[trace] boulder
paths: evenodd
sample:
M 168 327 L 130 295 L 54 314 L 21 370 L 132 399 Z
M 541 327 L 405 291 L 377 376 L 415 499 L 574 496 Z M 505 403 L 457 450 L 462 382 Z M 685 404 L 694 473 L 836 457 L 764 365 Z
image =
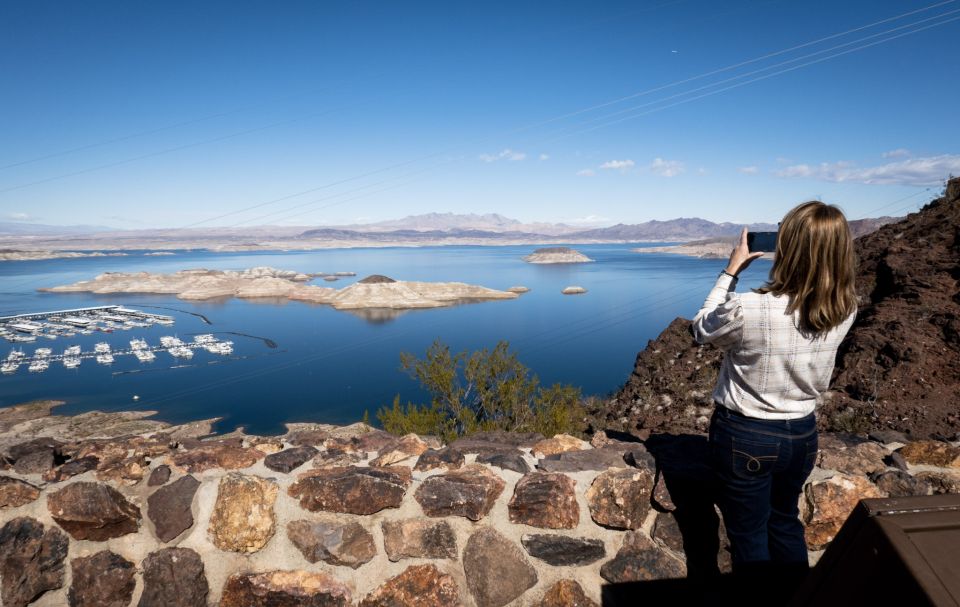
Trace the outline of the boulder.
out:
M 171 474 L 171 470 L 169 466 L 164 464 L 159 466 L 152 471 L 148 479 L 147 484 L 149 486 L 160 486 L 165 484 L 169 479 Z
M 188 473 L 196 473 L 211 469 L 237 470 L 252 466 L 263 457 L 264 453 L 254 448 L 246 448 L 227 443 L 204 444 L 174 454 L 172 460 L 174 465 Z
M 830 543 L 858 502 L 863 498 L 884 497 L 883 493 L 868 480 L 860 476 L 839 473 L 825 479 L 811 482 L 805 485 L 801 506 L 801 518 L 805 524 L 805 535 L 808 547 L 812 550 L 820 550 Z
M 365 455 L 355 451 L 346 451 L 339 449 L 326 449 L 319 453 L 313 460 L 314 466 L 319 468 L 340 467 L 350 466 L 363 460 Z
M 581 566 L 590 564 L 606 556 L 603 540 L 548 534 L 526 534 L 521 539 L 522 545 L 530 555 L 547 563 L 554 566 Z
M 191 509 L 193 498 L 200 484 L 192 475 L 186 475 L 171 484 L 161 487 L 148 497 L 147 516 L 154 524 L 156 535 L 162 542 L 169 542 L 194 525 L 194 521 Z
M 557 582 L 550 586 L 539 601 L 533 607 L 599 607 L 599 605 L 587 596 L 580 584 L 573 580 L 565 579 Z
M 134 574 L 136 570 L 133 563 L 106 549 L 87 557 L 76 558 L 71 561 L 72 581 L 68 594 L 68 602 L 71 607 L 127 607 L 131 600 L 135 586 Z
M 333 467 L 313 470 L 305 474 L 288 489 L 289 495 L 300 499 L 301 508 L 311 511 L 324 511 L 366 515 L 375 513 L 386 508 L 397 508 L 402 501 L 407 488 L 412 481 L 411 470 L 405 467 L 379 468 L 349 467 Z
M 458 439 L 452 442 L 450 446 L 455 448 L 466 454 L 472 453 L 480 455 L 501 452 L 512 452 L 520 448 L 528 448 L 545 438 L 540 433 L 518 433 L 503 431 L 475 432 L 469 436 Z
M 219 607 L 346 607 L 352 604 L 351 592 L 345 585 L 326 573 L 297 570 L 295 571 L 275 571 L 260 573 L 237 573 L 230 576 L 224 586 Z
M 275 526 L 274 503 L 277 497 L 278 487 L 274 481 L 236 473 L 231 473 L 221 478 L 216 499 L 208 528 L 208 533 L 213 544 L 222 550 L 244 553 L 251 553 L 262 549 L 274 534 Z
M 652 537 L 671 549 L 679 553 L 684 551 L 682 532 L 674 515 L 670 513 L 658 513 L 655 518 L 654 525 L 651 531 Z
M 480 520 L 488 513 L 505 487 L 505 482 L 498 476 L 482 465 L 472 464 L 461 469 L 444 473 L 426 479 L 415 492 L 415 498 L 428 516 L 436 517 L 445 516 L 462 516 L 474 521 Z
M 206 607 L 209 589 L 202 560 L 196 552 L 187 548 L 166 548 L 149 554 L 142 562 L 143 578 L 143 588 L 138 607 Z
M 583 294 L 587 293 L 587 289 L 581 286 L 573 285 L 564 288 L 561 293 L 565 295 L 570 295 Z
M 8 451 L 10 458 L 13 462 L 13 470 L 19 474 L 45 474 L 54 467 L 62 445 L 60 441 L 47 437 L 40 437 L 10 447 Z
M 458 586 L 451 575 L 443 573 L 433 564 L 410 566 L 399 575 L 389 579 L 361 601 L 359 607 L 399 607 L 403 606 L 430 607 L 452 607 L 461 605 Z
M 378 456 L 370 462 L 371 466 L 379 467 L 392 465 L 421 454 L 429 448 L 427 444 L 419 436 L 411 433 L 384 447 L 378 451 Z
M 70 460 L 59 467 L 48 470 L 43 476 L 44 480 L 51 482 L 60 482 L 92 470 L 96 470 L 99 465 L 99 459 L 95 456 L 91 455 Z
M 872 480 L 879 490 L 891 497 L 902 497 L 932 494 L 933 490 L 929 482 L 921 478 L 915 477 L 906 472 L 899 470 L 893 470 L 884 472 L 874 476 Z
M 291 521 L 287 526 L 287 533 L 290 540 L 310 563 L 321 561 L 334 565 L 348 566 L 355 569 L 373 559 L 377 552 L 373 536 L 359 523 L 355 521 L 343 523 L 331 519 L 327 520 L 301 520 Z
M 40 494 L 40 489 L 31 484 L 13 477 L 5 476 L 0 476 L 0 509 L 5 508 L 14 508 L 19 507 L 36 500 Z
M 575 483 L 572 478 L 560 473 L 532 472 L 521 478 L 516 485 L 513 495 L 508 505 L 509 518 L 511 522 L 549 529 L 573 529 L 579 524 L 579 508 L 575 494 Z
M 942 441 L 922 440 L 910 443 L 899 449 L 899 453 L 912 465 L 927 465 L 960 469 L 960 447 Z
M 638 529 L 645 519 L 650 508 L 650 499 L 653 486 L 653 475 L 649 470 L 628 468 L 610 470 L 600 473 L 595 479 L 585 494 L 592 518 L 597 524 L 617 529 Z
M 532 446 L 531 451 L 534 456 L 540 458 L 551 455 L 573 451 L 578 451 L 590 448 L 589 443 L 573 436 L 565 434 L 558 434 L 551 438 L 539 441 Z
M 103 541 L 138 531 L 141 514 L 139 508 L 127 500 L 122 494 L 105 484 L 81 481 L 69 485 L 47 496 L 47 507 L 53 519 L 74 539 L 81 540 Z
M 501 607 L 515 600 L 538 582 L 537 573 L 524 556 L 521 550 L 493 528 L 485 527 L 473 533 L 467 541 L 462 557 L 467 586 L 478 607 Z
M 420 471 L 427 471 L 435 469 L 451 470 L 460 468 L 464 465 L 465 459 L 464 454 L 460 451 L 451 447 L 446 447 L 439 449 L 430 449 L 423 452 L 418 459 L 416 464 L 413 470 Z
M 45 529 L 43 524 L 33 518 L 19 517 L 7 522 L 0 530 L 0 605 L 22 607 L 34 601 L 47 592 L 61 588 L 64 580 L 64 560 L 67 554 L 69 540 L 58 528 Z
M 289 473 L 313 458 L 318 454 L 318 450 L 314 447 L 308 445 L 290 448 L 266 456 L 264 460 L 264 465 L 269 469 L 278 472 L 285 473 Z
M 954 473 L 935 471 L 923 471 L 915 474 L 915 477 L 928 483 L 931 487 L 933 494 L 960 493 L 960 473 Z
M 538 461 L 537 469 L 547 472 L 565 472 L 600 471 L 612 468 L 626 468 L 627 464 L 624 459 L 624 451 L 616 448 L 605 447 L 585 450 L 565 452 L 547 456 Z
M 531 470 L 530 466 L 525 459 L 522 452 L 516 449 L 512 449 L 507 451 L 492 452 L 478 455 L 475 462 L 481 464 L 485 464 L 503 469 L 525 474 Z
M 612 583 L 620 583 L 682 578 L 686 576 L 686 568 L 684 563 L 657 546 L 647 537 L 640 532 L 632 531 L 625 536 L 623 545 L 614 558 L 603 565 L 600 570 L 601 578 Z
M 396 561 L 406 558 L 428 558 L 455 559 L 457 555 L 457 546 L 455 533 L 447 521 L 434 521 L 419 518 L 394 521 L 382 521 L 382 530 L 384 541 L 384 547 L 389 560 Z
M 819 450 L 817 464 L 820 468 L 851 474 L 867 476 L 886 469 L 885 459 L 887 452 L 878 442 L 866 441 L 861 442 L 850 439 L 845 440 L 837 435 L 823 434 L 819 441 Z

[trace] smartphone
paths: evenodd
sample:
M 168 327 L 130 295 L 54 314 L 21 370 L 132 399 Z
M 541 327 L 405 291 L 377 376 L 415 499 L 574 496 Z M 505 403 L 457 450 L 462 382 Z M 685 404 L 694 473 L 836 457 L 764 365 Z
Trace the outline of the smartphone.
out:
M 777 232 L 748 232 L 747 236 L 748 244 L 748 248 L 750 252 L 776 252 Z

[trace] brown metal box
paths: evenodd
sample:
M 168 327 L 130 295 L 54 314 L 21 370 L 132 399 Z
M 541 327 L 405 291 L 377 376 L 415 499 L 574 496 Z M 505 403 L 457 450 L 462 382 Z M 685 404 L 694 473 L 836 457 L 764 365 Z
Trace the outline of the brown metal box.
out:
M 841 605 L 845 607 L 860 605 L 884 605 L 960 607 L 960 494 L 862 500 L 851 515 L 794 597 L 789 605 Z

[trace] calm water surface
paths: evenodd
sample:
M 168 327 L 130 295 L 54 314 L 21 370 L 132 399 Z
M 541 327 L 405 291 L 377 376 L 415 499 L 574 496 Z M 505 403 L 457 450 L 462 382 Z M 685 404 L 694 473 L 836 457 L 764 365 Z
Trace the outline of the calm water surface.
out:
M 691 317 L 699 307 L 724 261 L 630 252 L 645 244 L 575 245 L 597 263 L 556 266 L 530 265 L 521 260 L 534 246 L 340 249 L 308 252 L 220 254 L 198 252 L 159 257 L 145 255 L 0 263 L 0 315 L 116 303 L 176 317 L 176 325 L 46 340 L 21 345 L 29 356 L 36 347 L 51 347 L 56 354 L 75 343 L 90 351 L 98 340 L 124 350 L 135 336 L 157 345 L 161 335 L 175 334 L 188 341 L 192 334 L 211 332 L 235 342 L 234 357 L 221 357 L 201 351 L 184 367 L 163 351 L 153 363 L 141 364 L 132 356 L 118 356 L 110 367 L 86 358 L 79 368 L 69 370 L 54 362 L 45 373 L 30 374 L 23 365 L 16 374 L 0 377 L 0 407 L 35 398 L 56 398 L 69 402 L 61 411 L 156 409 L 159 418 L 173 423 L 222 416 L 219 431 L 241 426 L 253 433 L 281 432 L 284 421 L 352 422 L 392 402 L 393 396 L 422 403 L 425 394 L 398 366 L 401 351 L 421 355 L 436 338 L 458 351 L 491 347 L 505 339 L 544 384 L 560 382 L 576 385 L 586 394 L 608 395 L 627 379 L 637 353 L 677 315 Z M 369 318 L 325 306 L 291 302 L 236 300 L 190 303 L 165 295 L 42 294 L 35 289 L 89 279 L 104 271 L 171 272 L 188 268 L 242 269 L 263 265 L 303 272 L 354 271 L 359 276 L 321 285 L 342 288 L 369 274 L 384 274 L 399 280 L 459 281 L 501 289 L 523 284 L 532 290 L 516 299 L 402 313 L 394 318 Z M 740 291 L 761 284 L 770 266 L 761 259 L 742 277 Z M 573 284 L 589 289 L 586 295 L 564 296 L 559 291 Z M 206 315 L 211 326 L 189 312 Z M 277 342 L 273 349 L 257 336 Z

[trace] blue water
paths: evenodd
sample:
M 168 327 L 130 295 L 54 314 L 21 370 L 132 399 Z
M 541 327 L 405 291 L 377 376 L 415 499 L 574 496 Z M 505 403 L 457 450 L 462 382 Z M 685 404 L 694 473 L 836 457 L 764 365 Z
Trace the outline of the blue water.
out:
M 68 401 L 60 412 L 145 409 L 159 411 L 158 418 L 175 423 L 210 417 L 223 417 L 218 430 L 226 431 L 241 425 L 250 433 L 280 433 L 284 421 L 348 423 L 391 403 L 397 393 L 405 401 L 425 402 L 425 393 L 400 368 L 400 352 L 422 355 L 433 340 L 439 339 L 456 351 L 493 347 L 498 340 L 507 340 L 520 359 L 546 384 L 561 382 L 576 385 L 586 394 L 606 395 L 618 389 L 630 374 L 637 353 L 676 316 L 693 316 L 725 262 L 630 251 L 644 244 L 576 245 L 597 263 L 556 266 L 532 265 L 521 260 L 534 246 L 481 247 L 369 248 L 302 252 L 219 254 L 195 251 L 166 257 L 131 256 L 2 263 L 0 267 L 0 315 L 116 303 L 176 317 L 176 325 L 37 341 L 22 347 L 29 355 L 36 347 L 51 347 L 57 353 L 75 343 L 90 351 L 96 341 L 107 341 L 118 350 L 136 336 L 158 345 L 160 336 L 174 334 L 186 339 L 192 334 L 210 332 L 235 342 L 235 356 L 223 357 L 199 351 L 185 368 L 163 351 L 151 364 L 141 364 L 132 356 L 118 356 L 113 366 L 102 366 L 89 359 L 72 371 L 55 362 L 45 373 L 30 374 L 24 366 L 14 375 L 0 377 L 0 407 L 36 398 L 53 398 Z M 369 274 L 384 274 L 399 280 L 459 281 L 501 289 L 523 284 L 532 290 L 517 299 L 403 313 L 392 320 L 372 319 L 322 306 L 293 302 L 236 300 L 188 303 L 171 296 L 38 293 L 35 289 L 89 279 L 104 271 L 171 272 L 187 268 L 240 269 L 263 265 L 304 272 L 354 271 L 358 277 L 317 285 L 343 287 Z M 741 290 L 761 284 L 770 266 L 761 259 L 742 277 Z M 559 292 L 569 284 L 588 288 L 586 295 L 566 296 Z M 270 338 L 278 347 L 271 348 L 262 340 L 234 335 L 230 332 Z M 185 311 L 203 314 L 213 323 L 209 325 Z M 178 312 L 147 307 L 174 307 Z

